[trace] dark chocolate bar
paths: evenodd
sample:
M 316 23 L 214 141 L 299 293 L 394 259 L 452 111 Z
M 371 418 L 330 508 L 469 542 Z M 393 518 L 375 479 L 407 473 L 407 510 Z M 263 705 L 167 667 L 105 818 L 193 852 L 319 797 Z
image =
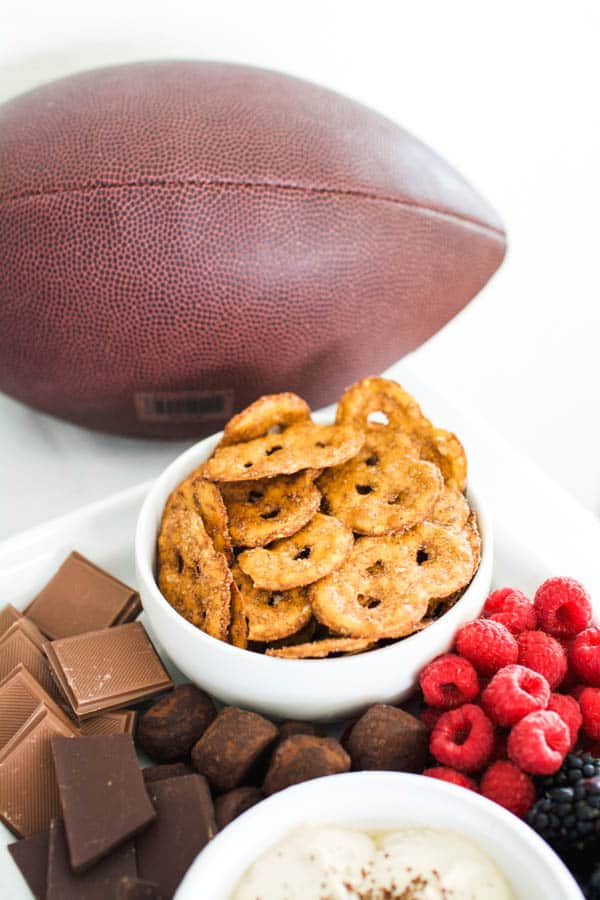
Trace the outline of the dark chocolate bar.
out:
M 132 621 L 141 611 L 140 597 L 136 591 L 97 566 L 77 552 L 73 552 L 63 563 L 53 577 L 26 609 L 25 615 L 36 623 L 43 633 L 52 640 L 75 635 Z
M 45 831 L 8 845 L 8 850 L 36 900 L 45 900 L 47 887 L 47 874 L 49 839 L 49 831 Z
M 145 788 L 131 736 L 127 734 L 114 734 L 79 738 L 74 741 L 59 737 L 52 739 L 52 751 L 71 864 L 74 871 L 81 872 L 92 866 L 122 843 L 146 827 L 155 819 L 156 815 Z
M 70 867 L 68 850 L 63 822 L 54 819 L 50 828 L 46 900 L 109 900 L 116 896 L 117 886 L 123 877 L 135 878 L 137 874 L 134 841 L 128 841 L 85 873 L 74 873 Z

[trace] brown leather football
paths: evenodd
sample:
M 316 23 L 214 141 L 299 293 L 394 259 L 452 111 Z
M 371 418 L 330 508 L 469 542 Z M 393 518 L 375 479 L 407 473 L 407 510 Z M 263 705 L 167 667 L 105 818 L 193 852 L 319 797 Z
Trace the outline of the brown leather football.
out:
M 35 407 L 92 428 L 133 435 L 199 436 L 219 429 L 232 413 L 265 392 L 297 391 L 316 407 L 333 400 L 356 378 L 378 372 L 434 334 L 480 290 L 503 260 L 506 236 L 495 212 L 455 171 L 426 146 L 380 114 L 321 87 L 271 71 L 219 63 L 184 61 L 124 65 L 70 76 L 20 96 L 0 107 L 0 389 Z

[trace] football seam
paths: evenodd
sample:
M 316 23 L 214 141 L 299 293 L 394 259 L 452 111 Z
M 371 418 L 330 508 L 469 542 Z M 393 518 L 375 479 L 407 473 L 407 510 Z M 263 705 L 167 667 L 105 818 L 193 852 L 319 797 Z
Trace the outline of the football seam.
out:
M 501 228 L 487 224 L 463 214 L 442 210 L 413 201 L 375 193 L 352 189 L 339 189 L 298 185 L 282 182 L 239 181 L 232 179 L 149 179 L 119 183 L 99 182 L 94 184 L 36 191 L 34 190 L 0 196 L 0 207 L 19 201 L 61 195 L 146 187 L 237 187 L 241 188 L 277 190 L 335 197 L 351 197 L 392 203 L 398 206 L 473 227 L 504 242 L 506 233 Z

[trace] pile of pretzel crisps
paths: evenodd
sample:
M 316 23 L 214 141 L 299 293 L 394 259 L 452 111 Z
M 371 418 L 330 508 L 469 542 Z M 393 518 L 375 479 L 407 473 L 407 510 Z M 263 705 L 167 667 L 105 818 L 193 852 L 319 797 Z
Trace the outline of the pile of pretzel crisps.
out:
M 351 386 L 340 399 L 334 425 L 314 424 L 307 403 L 293 392 L 263 396 L 230 420 L 213 455 L 174 490 L 165 506 L 158 541 L 158 584 L 165 598 L 184 617 L 211 636 L 242 648 L 285 658 L 314 658 L 360 652 L 422 630 L 454 604 L 469 584 L 479 566 L 480 542 L 476 518 L 464 495 L 467 467 L 464 449 L 454 434 L 434 426 L 423 414 L 415 399 L 394 381 L 372 377 Z

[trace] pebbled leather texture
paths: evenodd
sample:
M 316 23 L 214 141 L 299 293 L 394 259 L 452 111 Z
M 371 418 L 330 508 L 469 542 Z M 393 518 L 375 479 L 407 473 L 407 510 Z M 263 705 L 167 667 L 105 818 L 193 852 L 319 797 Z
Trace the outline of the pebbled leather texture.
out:
M 67 77 L 17 98 L 0 107 L 0 388 L 28 404 L 87 426 L 117 433 L 174 437 L 199 436 L 219 429 L 233 412 L 267 391 L 297 391 L 315 406 L 333 401 L 351 381 L 383 369 L 435 333 L 479 291 L 500 264 L 506 251 L 502 223 L 483 199 L 434 152 L 383 116 L 335 93 L 285 75 L 248 67 L 206 62 L 157 62 L 114 67 Z

